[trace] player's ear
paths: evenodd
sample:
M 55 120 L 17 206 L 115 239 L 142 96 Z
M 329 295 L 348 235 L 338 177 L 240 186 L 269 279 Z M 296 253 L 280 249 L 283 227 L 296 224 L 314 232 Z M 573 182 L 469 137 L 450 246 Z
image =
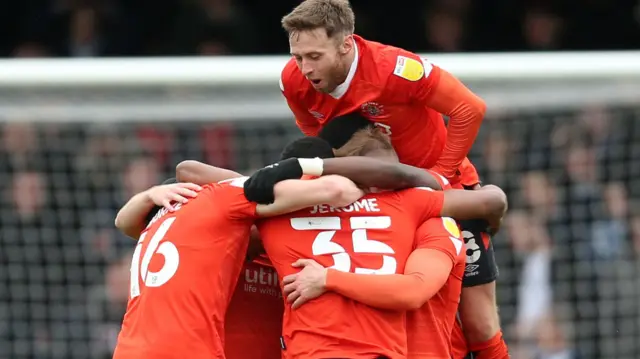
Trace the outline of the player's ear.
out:
M 342 41 L 339 47 L 339 51 L 340 51 L 342 55 L 346 55 L 348 53 L 353 49 L 354 45 L 354 39 L 352 35 L 344 35 L 342 39 Z

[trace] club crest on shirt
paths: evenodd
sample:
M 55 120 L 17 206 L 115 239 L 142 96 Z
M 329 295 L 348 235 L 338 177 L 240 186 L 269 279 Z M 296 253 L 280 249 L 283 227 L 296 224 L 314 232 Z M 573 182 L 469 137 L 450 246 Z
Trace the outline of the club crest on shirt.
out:
M 313 117 L 317 119 L 321 119 L 324 118 L 324 115 L 316 111 L 310 110 L 309 111 L 309 112 Z
M 374 117 L 378 117 L 384 114 L 384 107 L 376 102 L 367 102 L 361 105 L 361 110 L 365 116 Z

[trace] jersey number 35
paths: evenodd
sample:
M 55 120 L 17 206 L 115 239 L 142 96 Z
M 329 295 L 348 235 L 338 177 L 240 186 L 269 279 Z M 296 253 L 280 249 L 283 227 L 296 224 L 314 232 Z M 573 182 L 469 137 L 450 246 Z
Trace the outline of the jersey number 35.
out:
M 397 262 L 394 256 L 395 252 L 391 247 L 383 242 L 369 239 L 367 230 L 378 229 L 388 229 L 391 225 L 391 218 L 387 216 L 376 216 L 366 217 L 350 217 L 351 240 L 354 254 L 382 254 L 382 264 L 380 268 L 367 268 L 355 267 L 354 272 L 360 274 L 375 274 L 382 275 L 395 274 L 397 269 Z M 290 222 L 293 229 L 298 230 L 322 230 L 316 236 L 312 244 L 312 252 L 313 256 L 332 255 L 334 264 L 330 268 L 345 272 L 351 271 L 351 257 L 344 247 L 333 241 L 337 231 L 341 229 L 341 217 L 302 217 L 300 218 L 292 218 Z

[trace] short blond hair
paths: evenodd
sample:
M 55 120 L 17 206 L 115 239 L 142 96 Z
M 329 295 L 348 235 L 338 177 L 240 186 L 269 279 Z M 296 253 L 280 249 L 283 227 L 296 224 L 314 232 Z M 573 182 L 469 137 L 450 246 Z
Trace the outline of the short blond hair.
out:
M 282 18 L 281 22 L 282 26 L 290 36 L 299 32 L 313 30 L 320 28 L 325 29 L 328 38 L 330 38 L 337 34 L 349 35 L 354 33 L 355 23 L 355 16 L 348 0 L 305 0 L 287 15 Z
M 393 150 L 393 146 L 389 137 L 374 126 L 368 126 L 365 128 L 357 131 L 345 145 L 334 151 L 336 156 L 336 157 L 357 156 L 362 156 L 372 151 L 379 150 L 386 150 L 391 151 Z

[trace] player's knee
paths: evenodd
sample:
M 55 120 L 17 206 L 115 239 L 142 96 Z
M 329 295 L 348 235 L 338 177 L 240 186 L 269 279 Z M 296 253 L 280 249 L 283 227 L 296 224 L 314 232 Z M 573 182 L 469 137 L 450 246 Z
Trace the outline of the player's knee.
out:
M 496 303 L 495 286 L 495 282 L 491 282 L 486 284 L 463 288 L 460 303 L 459 310 L 465 336 L 468 342 L 473 343 L 482 342 L 491 339 L 500 329 L 499 317 Z

